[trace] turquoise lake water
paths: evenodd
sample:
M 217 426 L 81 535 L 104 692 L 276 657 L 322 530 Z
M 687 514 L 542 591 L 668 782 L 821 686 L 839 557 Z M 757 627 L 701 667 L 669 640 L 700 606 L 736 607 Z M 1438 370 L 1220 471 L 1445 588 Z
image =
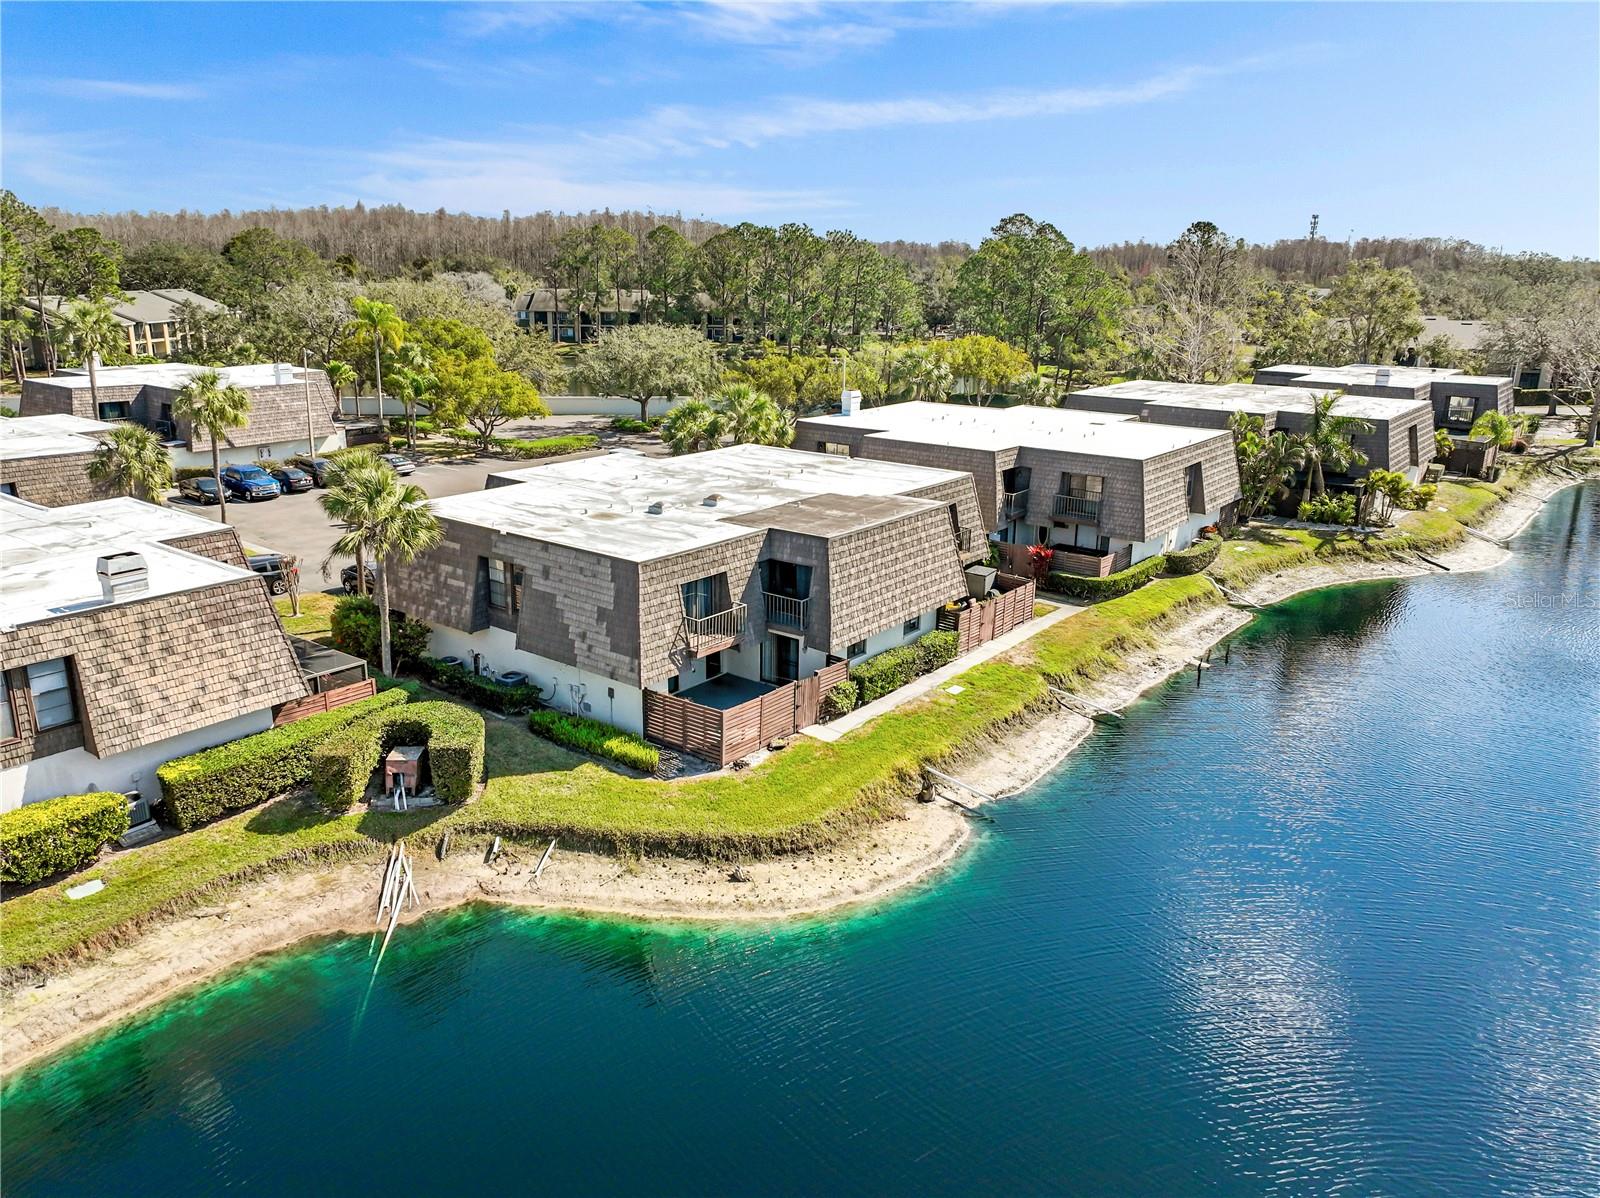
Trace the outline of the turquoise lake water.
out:
M 251 1193 L 1071 1194 L 1600 1194 L 1600 485 L 1564 491 L 1517 541 L 1518 557 L 1496 572 L 1357 586 L 1305 596 L 1270 612 L 1232 640 L 1230 663 L 1160 688 L 1025 797 L 996 808 L 974 851 L 933 885 L 843 918 L 764 928 L 667 928 L 474 908 L 441 915 L 398 933 L 368 998 L 368 937 L 333 939 L 264 959 L 6 1085 L 1 1132 L 6 1195 Z

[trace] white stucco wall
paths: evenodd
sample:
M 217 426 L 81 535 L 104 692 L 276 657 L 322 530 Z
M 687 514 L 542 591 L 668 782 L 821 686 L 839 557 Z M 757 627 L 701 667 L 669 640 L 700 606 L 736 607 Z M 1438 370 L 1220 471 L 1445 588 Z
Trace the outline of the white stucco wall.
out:
M 161 796 L 155 768 L 169 760 L 271 728 L 272 710 L 268 708 L 100 759 L 81 748 L 54 754 L 0 772 L 0 811 L 10 811 L 22 805 L 57 796 L 98 791 L 129 792 L 137 790 L 152 802 Z
M 193 451 L 174 447 L 168 451 L 175 469 L 194 467 L 210 468 L 212 464 L 210 451 Z M 251 464 L 264 459 L 258 453 L 259 445 L 223 446 L 219 455 L 222 464 Z M 307 440 L 303 437 L 296 440 L 277 442 L 267 446 L 269 452 L 263 457 L 282 462 L 291 457 L 306 455 Z M 317 455 L 322 456 L 344 447 L 344 432 L 340 429 L 317 441 Z
M 643 729 L 643 698 L 639 688 L 516 648 L 515 633 L 494 627 L 474 634 L 436 626 L 431 634 L 429 653 L 434 656 L 454 655 L 465 660 L 470 668 L 474 651 L 481 655 L 481 660 L 496 671 L 523 670 L 552 698 L 548 700 L 551 707 L 588 716 L 640 735 Z
M 542 396 L 552 415 L 592 415 L 638 417 L 639 409 L 637 402 L 627 398 L 572 395 Z M 648 404 L 648 414 L 652 417 L 663 415 L 683 401 L 679 399 L 654 399 Z

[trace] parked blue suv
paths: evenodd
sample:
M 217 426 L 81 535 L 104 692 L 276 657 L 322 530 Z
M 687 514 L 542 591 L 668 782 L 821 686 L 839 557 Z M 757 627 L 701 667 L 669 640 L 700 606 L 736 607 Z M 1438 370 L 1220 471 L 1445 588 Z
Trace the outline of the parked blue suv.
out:
M 280 485 L 262 467 L 254 465 L 230 465 L 221 470 L 221 481 L 230 498 L 236 498 L 251 501 L 278 497 L 281 493 Z

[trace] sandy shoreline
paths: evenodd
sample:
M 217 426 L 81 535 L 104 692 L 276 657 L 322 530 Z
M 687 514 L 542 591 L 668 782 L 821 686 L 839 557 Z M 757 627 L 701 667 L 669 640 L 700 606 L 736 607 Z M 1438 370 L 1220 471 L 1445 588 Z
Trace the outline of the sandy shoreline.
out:
M 452 906 L 478 901 L 587 914 L 703 922 L 774 921 L 862 906 L 940 874 L 973 836 L 971 818 L 944 802 L 909 804 L 901 814 L 832 849 L 745 864 L 743 881 L 731 881 L 727 867 L 671 857 L 625 863 L 608 855 L 557 849 L 538 884 L 531 880 L 539 849 L 511 844 L 493 866 L 483 864 L 481 849 L 460 849 L 442 863 L 426 852 L 414 858 L 421 909 L 407 914 L 404 923 Z M 259 954 L 291 947 L 310 936 L 371 930 L 382 863 L 362 862 L 262 879 L 219 902 L 157 926 L 133 942 L 32 986 L 13 988 L 0 1011 L 0 1072 L 8 1073 Z M 1092 721 L 1062 709 L 1032 725 L 1024 746 L 1016 737 L 967 756 L 953 774 L 999 798 L 1015 794 L 1053 769 L 1091 733 Z M 1083 693 L 1102 707 L 1122 708 L 1252 619 L 1246 612 L 1225 607 L 1210 609 L 1164 632 L 1154 649 L 1131 654 L 1123 667 Z M 1300 567 L 1258 579 L 1244 593 L 1249 602 L 1263 606 L 1316 587 L 1435 572 L 1419 562 L 1364 561 Z M 1482 531 L 1497 541 L 1515 535 L 1553 494 L 1574 482 L 1532 482 L 1495 511 Z M 1506 549 L 1474 538 L 1435 558 L 1456 571 L 1491 569 L 1510 557 Z

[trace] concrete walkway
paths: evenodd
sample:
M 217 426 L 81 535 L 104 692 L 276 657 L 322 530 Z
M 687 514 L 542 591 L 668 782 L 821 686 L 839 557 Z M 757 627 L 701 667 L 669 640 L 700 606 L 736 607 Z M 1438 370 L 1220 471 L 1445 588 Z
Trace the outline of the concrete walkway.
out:
M 802 730 L 802 734 L 826 742 L 833 742 L 881 715 L 944 686 L 963 672 L 1010 650 L 1063 619 L 1084 610 L 1083 606 L 1051 603 L 1048 599 L 1038 601 L 1055 609 L 987 643 L 941 668 L 914 680 L 904 686 L 829 723 L 817 724 Z

